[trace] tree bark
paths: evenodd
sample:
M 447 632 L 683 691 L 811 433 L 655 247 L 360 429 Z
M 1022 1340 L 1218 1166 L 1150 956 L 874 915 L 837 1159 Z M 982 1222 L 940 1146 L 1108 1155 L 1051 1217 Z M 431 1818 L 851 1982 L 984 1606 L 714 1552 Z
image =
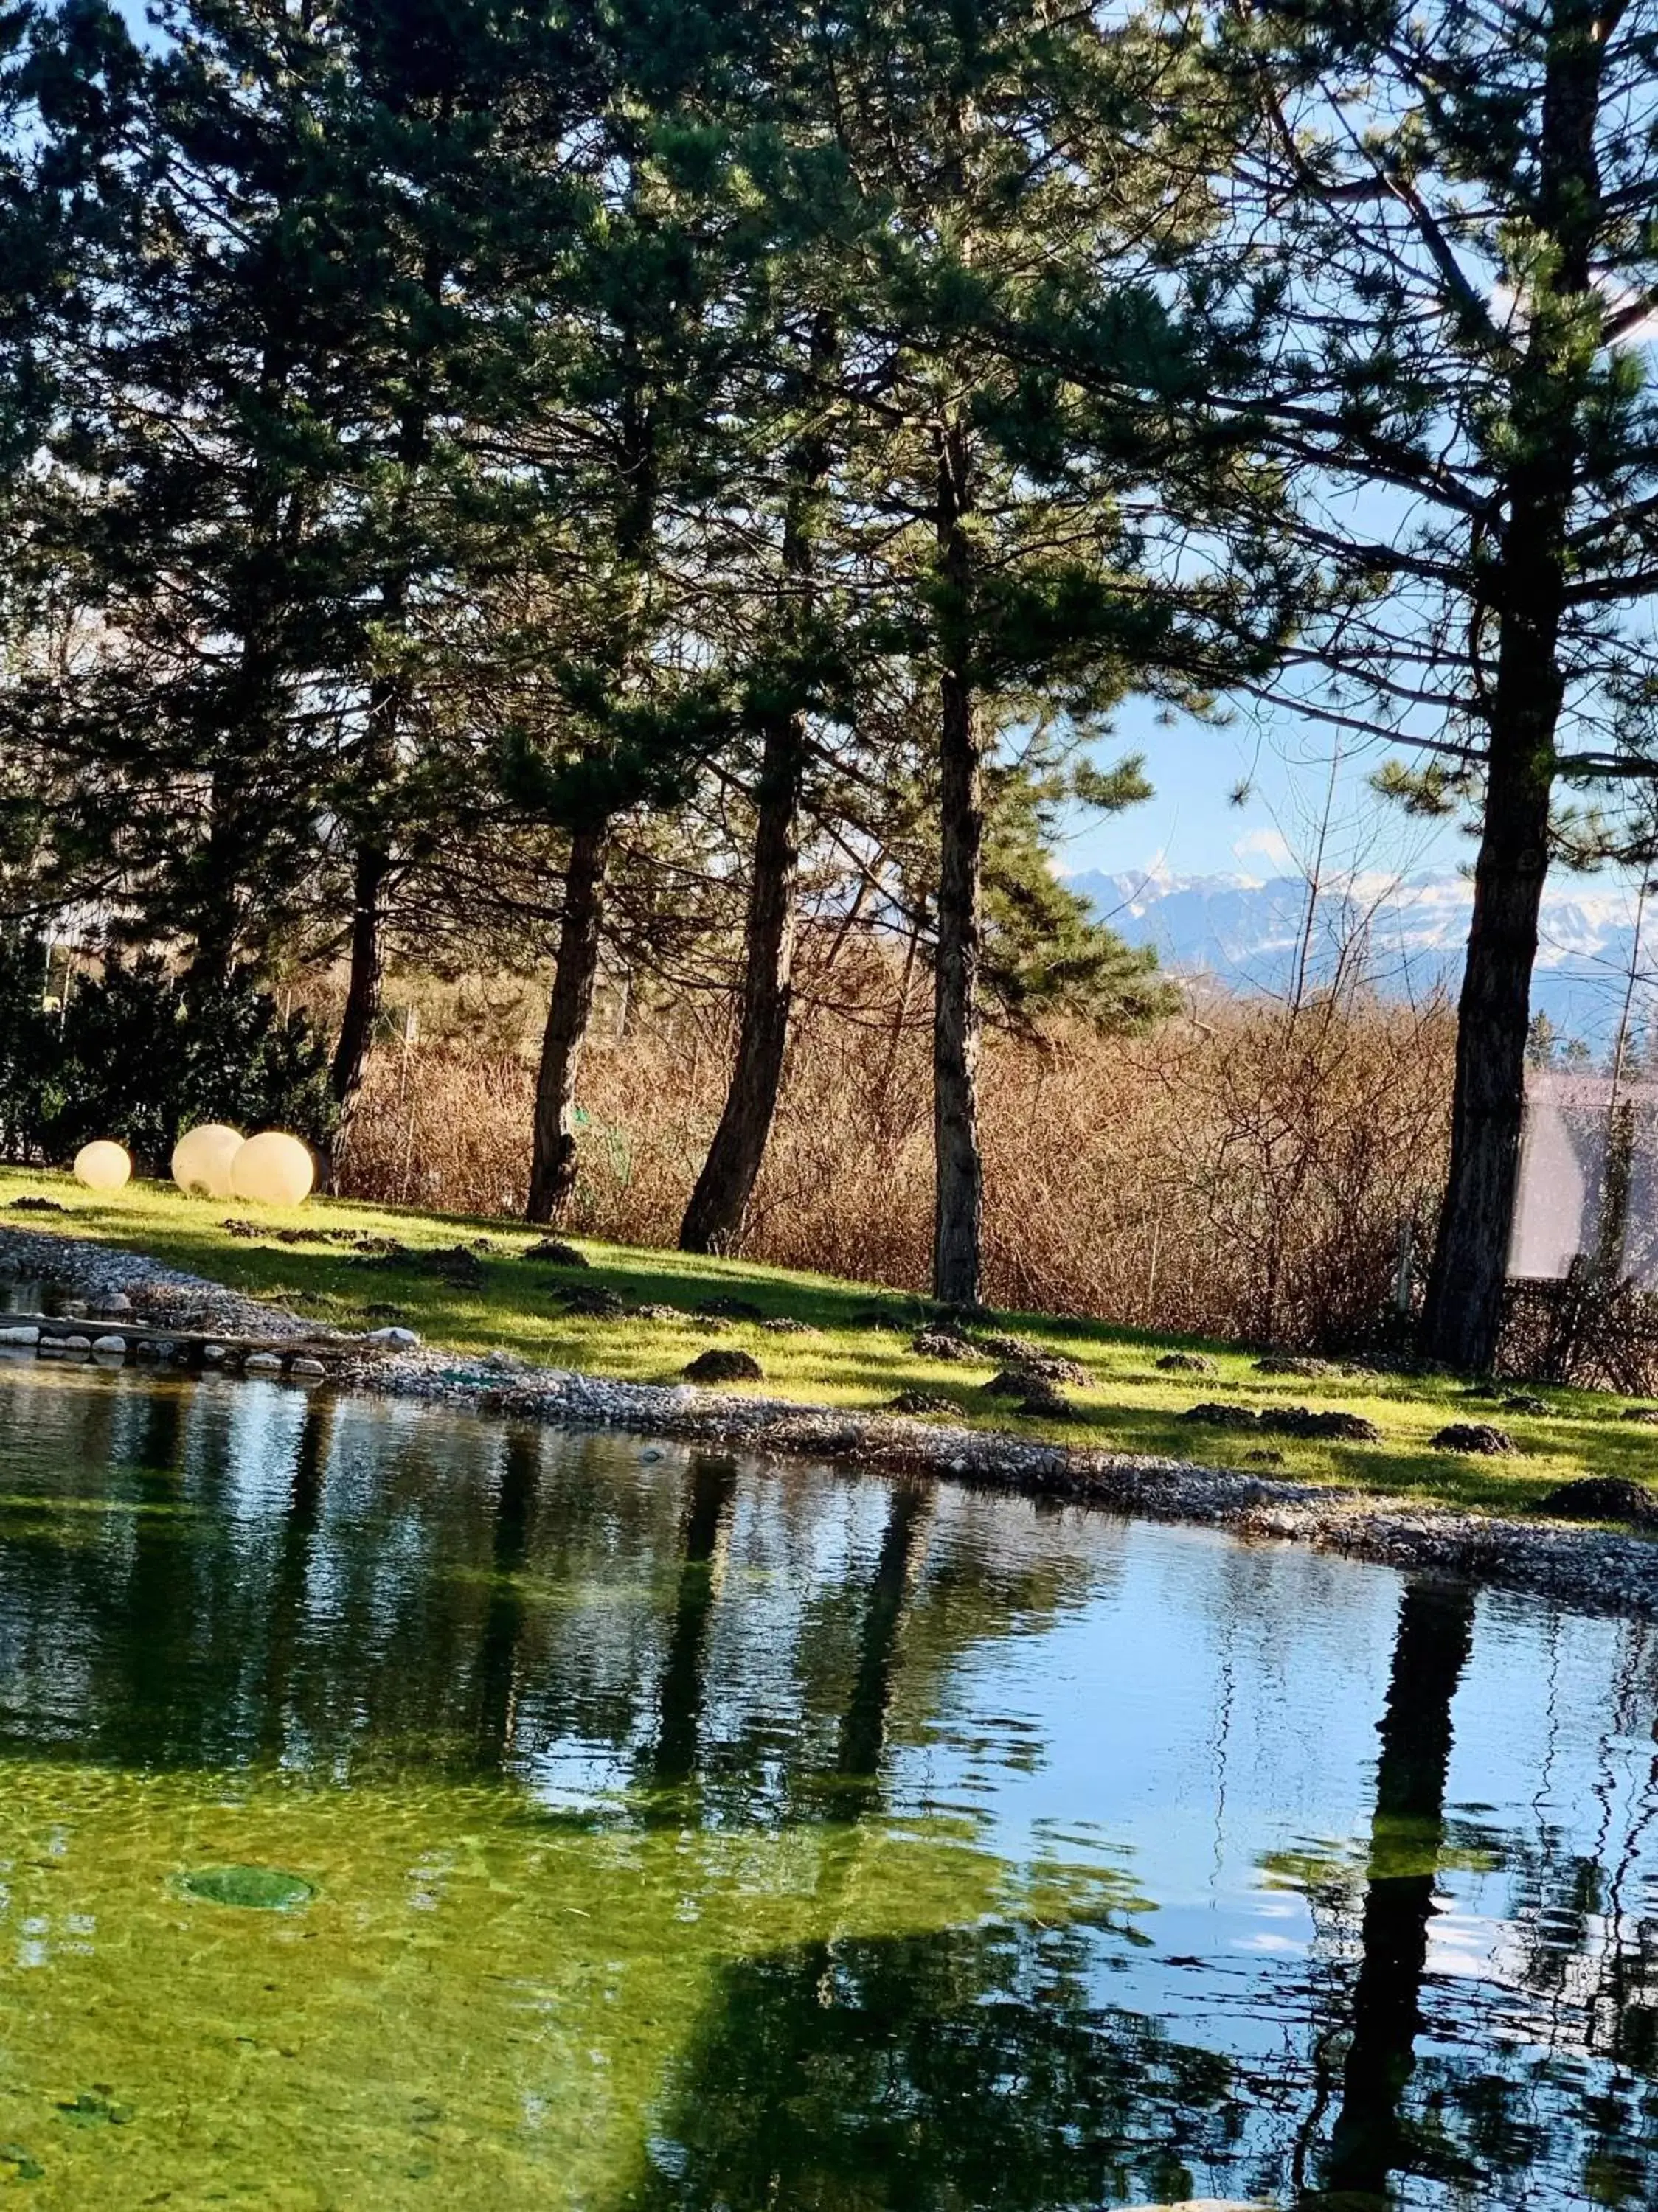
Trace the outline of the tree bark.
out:
M 940 852 L 934 1024 L 935 1160 L 934 1294 L 940 1301 L 966 1306 L 978 1303 L 981 1281 L 983 1175 L 978 1124 L 977 1078 L 979 1053 L 978 981 L 981 938 L 980 890 L 984 828 L 980 721 L 967 653 L 972 592 L 971 549 L 966 525 L 972 502 L 970 441 L 965 426 L 952 421 L 938 436 L 936 542 L 945 606 L 941 620 L 940 727 Z
M 696 1252 L 740 1250 L 750 1205 L 775 1118 L 790 1022 L 799 860 L 799 815 L 807 760 L 808 725 L 804 708 L 782 703 L 766 719 L 758 790 L 758 814 L 747 921 L 744 989 L 739 1041 L 722 1117 L 681 1224 L 680 1249 Z M 781 554 L 783 616 L 780 629 L 786 648 L 800 645 L 811 609 L 816 515 L 830 462 L 830 439 L 820 426 L 799 438 L 791 449 Z M 808 346 L 811 380 L 821 380 L 836 357 L 836 331 L 829 317 L 818 318 Z
M 799 844 L 798 814 L 805 754 L 804 715 L 786 711 L 770 720 L 764 738 L 759 810 L 746 931 L 746 961 L 741 1023 L 733 1072 L 720 1121 L 684 1216 L 678 1243 L 687 1252 L 735 1251 L 741 1248 L 747 1216 L 774 1121 L 786 1050 L 791 1006 Z
M 1451 1709 L 1471 1649 L 1473 1602 L 1467 1589 L 1412 1582 L 1402 1594 L 1393 1665 L 1382 1722 L 1369 1871 L 1363 1911 L 1359 1973 L 1354 1992 L 1351 2038 L 1344 2067 L 1342 2103 L 1332 2133 L 1324 2179 L 1326 2189 L 1346 2201 L 1347 2193 L 1381 2203 L 1387 2197 L 1389 2176 L 1406 2163 L 1401 2106 L 1412 2071 L 1444 1820 L 1443 1809 L 1453 1737 Z
M 575 1089 L 594 991 L 602 932 L 605 883 L 609 843 L 608 821 L 579 829 L 573 836 L 554 979 L 538 1074 L 534 1110 L 533 1163 L 526 1218 L 533 1223 L 549 1223 L 558 1219 L 575 1190 L 577 1148 L 573 1120 Z
M 1559 690 L 1551 657 L 1547 670 L 1537 670 L 1539 712 L 1526 718 L 1548 728 L 1527 732 L 1492 726 L 1485 811 L 1475 879 L 1474 908 L 1459 1010 L 1450 1163 L 1423 1314 L 1423 1344 L 1429 1356 L 1464 1371 L 1487 1371 L 1495 1359 L 1502 1321 L 1509 1243 L 1517 1191 L 1530 987 L 1547 859 L 1553 721 Z M 1551 678 L 1553 696 L 1540 687 Z
M 1423 1346 L 1429 1356 L 1464 1370 L 1488 1370 L 1497 1351 L 1518 1177 L 1531 979 L 1547 861 L 1557 730 L 1564 693 L 1558 646 L 1567 585 L 1569 528 L 1581 435 L 1577 417 L 1583 369 L 1572 317 L 1552 305 L 1590 294 L 1601 199 L 1594 143 L 1605 41 L 1589 0 L 1556 0 L 1551 22 L 1539 154 L 1539 216 L 1558 252 L 1549 289 L 1514 386 L 1513 425 L 1520 455 L 1509 483 L 1508 515 L 1485 592 L 1497 622 L 1496 674 L 1489 718 L 1486 797 L 1459 1020 L 1450 1164 L 1423 1315 Z
M 383 963 L 381 895 L 391 868 L 391 854 L 380 842 L 365 842 L 357 848 L 353 874 L 353 900 L 347 996 L 330 1071 L 330 1087 L 338 1111 L 332 1154 L 337 1162 L 348 1152 L 352 1122 L 360 1096 L 368 1054 L 382 1004 Z

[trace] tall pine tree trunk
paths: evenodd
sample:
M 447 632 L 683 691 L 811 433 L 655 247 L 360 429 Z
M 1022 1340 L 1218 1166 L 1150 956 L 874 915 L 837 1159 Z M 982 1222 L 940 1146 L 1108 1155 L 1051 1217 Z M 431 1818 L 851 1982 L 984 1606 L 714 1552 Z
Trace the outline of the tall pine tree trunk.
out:
M 682 1221 L 679 1245 L 689 1252 L 734 1251 L 741 1248 L 747 1213 L 775 1120 L 790 1020 L 799 852 L 799 814 L 807 759 L 808 722 L 803 708 L 779 703 L 765 726 L 745 944 L 745 975 L 740 1036 L 722 1117 Z M 792 447 L 781 553 L 783 641 L 798 648 L 811 617 L 816 517 L 829 467 L 830 439 L 820 427 L 801 437 Z M 820 315 L 813 327 L 808 352 L 808 403 L 835 359 L 837 338 L 832 319 Z
M 1502 1321 L 1509 1238 L 1517 1193 L 1531 981 L 1546 866 L 1553 763 L 1552 731 L 1559 684 L 1551 663 L 1536 670 L 1535 703 L 1508 726 L 1493 723 L 1484 817 L 1476 872 L 1473 915 L 1459 1008 L 1450 1162 L 1423 1315 L 1423 1346 L 1430 1357 L 1464 1371 L 1486 1371 L 1495 1358 Z
M 734 1251 L 740 1249 L 746 1217 L 775 1118 L 789 1032 L 798 872 L 798 814 L 805 750 L 804 716 L 787 710 L 770 720 L 765 735 L 746 934 L 746 959 L 741 1024 L 733 1072 L 719 1125 L 686 1208 L 679 1238 L 680 1249 L 691 1252 Z
M 979 1048 L 978 984 L 981 936 L 980 885 L 984 829 L 980 720 L 969 659 L 972 599 L 971 550 L 966 526 L 972 500 L 970 440 L 964 425 L 953 420 L 939 435 L 936 525 L 940 574 L 944 586 L 939 702 L 940 851 L 934 1025 L 935 1163 L 934 1295 L 942 1302 L 968 1306 L 978 1302 L 981 1279 L 983 1174 L 978 1123 L 977 1079 Z
M 542 1224 L 556 1220 L 575 1191 L 577 1145 L 573 1120 L 576 1085 L 594 993 L 602 933 L 605 883 L 610 839 L 607 819 L 580 829 L 573 834 L 554 978 L 538 1073 L 534 1110 L 533 1163 L 526 1218 Z
M 248 951 L 249 918 L 257 907 L 260 839 L 258 810 L 248 799 L 248 787 L 258 783 L 259 746 L 250 739 L 246 745 L 246 757 L 216 765 L 210 779 L 206 834 L 193 865 L 188 892 L 191 952 L 186 971 L 191 984 L 198 992 L 214 995 L 225 990 Z M 267 700 L 248 709 L 248 720 L 269 713 Z
M 371 688 L 361 777 L 362 807 L 354 854 L 352 910 L 347 997 L 330 1072 L 331 1089 L 338 1110 L 332 1154 L 337 1160 L 346 1155 L 374 1031 L 381 1009 L 384 966 L 383 899 L 394 860 L 387 826 L 387 804 L 398 769 L 399 739 L 410 696 L 407 679 L 394 670 L 379 674 Z M 406 522 L 409 486 L 430 453 L 430 421 L 424 407 L 411 405 L 400 416 L 394 453 L 405 483 L 392 511 L 396 536 L 400 537 Z M 402 632 L 412 575 L 405 560 L 393 568 L 381 582 L 381 629 Z M 436 255 L 429 252 L 423 274 L 424 289 L 435 304 L 440 295 L 442 269 Z
M 347 996 L 330 1069 L 330 1086 L 338 1110 L 332 1154 L 336 1162 L 346 1155 L 371 1043 L 382 1005 L 384 966 L 384 900 L 395 861 L 387 826 L 388 797 L 397 768 L 398 735 L 406 701 L 406 685 L 389 677 L 377 684 L 369 706 L 368 738 L 362 769 L 363 792 L 353 860 L 352 904 Z M 401 582 L 384 597 L 387 619 L 400 619 L 405 595 Z
M 330 1087 L 338 1111 L 332 1151 L 336 1161 L 346 1154 L 375 1027 L 382 1005 L 383 968 L 382 895 L 392 867 L 391 854 L 382 841 L 367 838 L 357 847 L 353 871 L 353 896 L 347 995 L 330 1071 Z
M 1497 1349 L 1518 1176 L 1531 981 L 1549 847 L 1550 803 L 1564 688 L 1559 654 L 1583 367 L 1573 306 L 1592 294 L 1591 246 L 1600 223 L 1600 185 L 1594 145 L 1605 44 L 1588 0 L 1553 0 L 1539 151 L 1539 225 L 1558 249 L 1549 284 L 1554 301 L 1541 308 L 1514 387 L 1514 432 L 1521 456 L 1510 477 L 1507 520 L 1483 595 L 1498 618 L 1497 667 L 1489 721 L 1486 794 L 1472 924 L 1460 1006 L 1450 1165 L 1423 1316 L 1423 1350 L 1463 1370 L 1488 1370 Z

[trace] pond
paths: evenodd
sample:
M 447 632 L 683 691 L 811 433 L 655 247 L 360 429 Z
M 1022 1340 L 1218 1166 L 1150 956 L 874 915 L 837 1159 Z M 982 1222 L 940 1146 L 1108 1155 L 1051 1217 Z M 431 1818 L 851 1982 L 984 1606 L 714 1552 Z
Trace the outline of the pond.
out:
M 960 1490 L 505 1426 L 405 1404 L 5 1361 L 0 1375 L 0 2187 L 46 2207 L 551 2208 L 658 2212 L 1049 2212 L 1207 2197 L 1360 2208 L 1647 2206 L 1658 2191 L 1658 1640 L 1652 1631 L 1323 1558 Z

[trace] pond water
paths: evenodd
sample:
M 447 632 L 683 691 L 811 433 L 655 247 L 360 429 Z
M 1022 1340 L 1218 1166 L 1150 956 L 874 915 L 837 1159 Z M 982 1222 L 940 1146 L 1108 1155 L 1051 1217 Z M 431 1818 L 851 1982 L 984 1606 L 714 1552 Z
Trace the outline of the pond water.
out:
M 1649 2206 L 1658 2190 L 1658 1640 L 1653 1632 L 1285 1550 L 829 1468 L 772 1468 L 612 1437 L 572 1438 L 392 1403 L 5 1362 L 0 1369 L 0 2187 L 46 2207 L 582 2208 L 583 2212 L 1049 2212 L 1209 2197 L 1357 2208 Z

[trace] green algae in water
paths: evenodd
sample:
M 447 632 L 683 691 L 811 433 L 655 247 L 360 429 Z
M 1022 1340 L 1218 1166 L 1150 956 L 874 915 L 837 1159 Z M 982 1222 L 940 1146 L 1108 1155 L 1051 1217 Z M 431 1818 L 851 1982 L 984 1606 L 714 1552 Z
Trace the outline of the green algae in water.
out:
M 209 1866 L 181 1872 L 174 1877 L 174 1888 L 189 1898 L 220 1905 L 260 1911 L 290 1912 L 303 1907 L 316 1896 L 316 1886 L 300 1875 L 274 1868 L 253 1865 Z
M 1634 1629 L 1454 1594 L 1430 1605 L 1384 1571 L 958 1492 L 514 1429 L 430 1409 L 106 1376 L 35 1381 L 0 1374 L 0 2182 L 41 2212 L 243 2204 L 292 2212 L 1076 2212 L 1210 2198 L 1365 2205 L 1377 2212 L 1576 2211 L 1658 2203 L 1658 1672 Z

